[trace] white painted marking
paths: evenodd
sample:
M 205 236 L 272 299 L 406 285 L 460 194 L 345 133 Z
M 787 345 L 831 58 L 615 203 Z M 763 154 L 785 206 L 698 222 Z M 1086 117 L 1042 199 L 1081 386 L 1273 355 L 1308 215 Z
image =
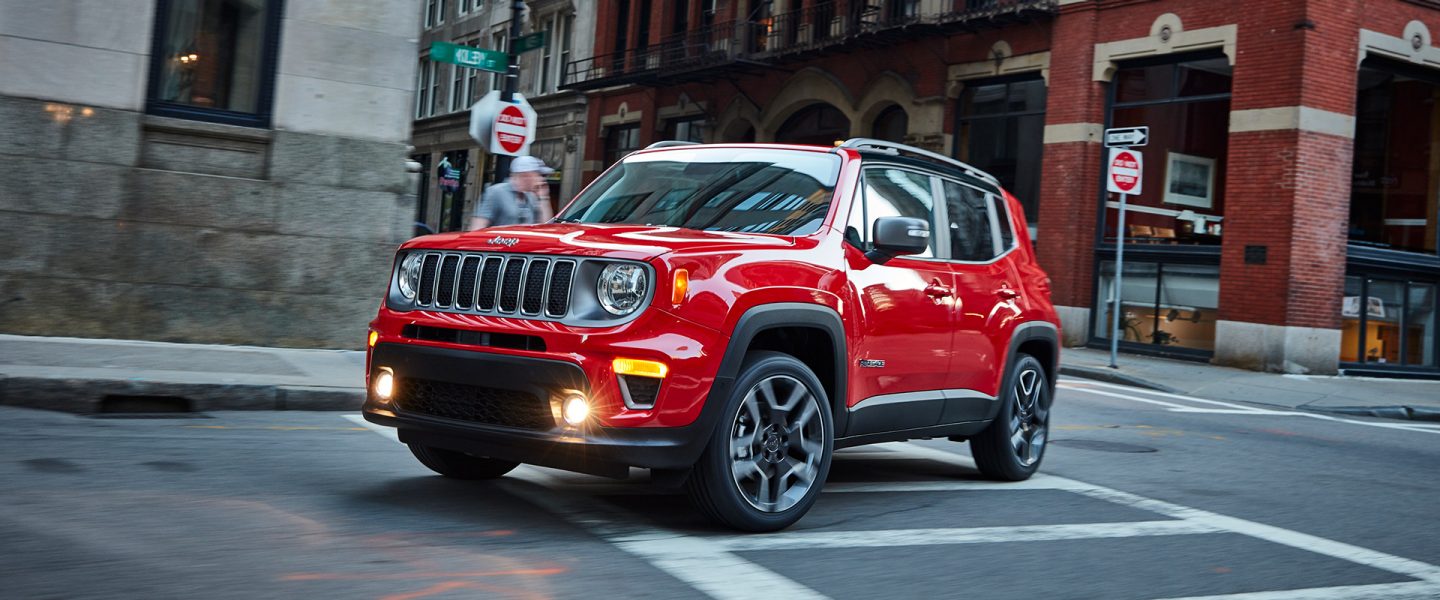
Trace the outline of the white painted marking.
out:
M 1168 600 L 1433 600 L 1440 596 L 1440 585 L 1424 581 L 1419 582 L 1409 582 L 1301 589 L 1178 598 Z
M 1303 589 L 1215 596 L 1210 599 L 1271 600 L 1295 598 L 1377 600 L 1433 598 L 1440 594 L 1440 568 L 1434 565 L 1320 537 L 1157 500 L 1057 476 L 1038 475 L 1029 481 L 1008 484 L 968 481 L 916 482 L 872 482 L 835 485 L 833 491 L 938 491 L 946 489 L 989 490 L 1058 489 L 1165 516 L 1176 520 L 1135 522 L 979 528 L 817 532 L 799 531 L 766 535 L 693 536 L 637 523 L 636 519 L 612 511 L 588 495 L 551 491 L 563 480 L 539 468 L 522 466 L 501 484 L 512 492 L 579 526 L 603 540 L 663 570 L 705 594 L 722 599 L 749 600 L 761 595 L 783 594 L 786 598 L 824 598 L 817 592 L 732 553 L 747 550 L 859 547 L 898 547 L 931 544 L 960 544 L 1071 539 L 1120 538 L 1179 534 L 1234 533 L 1414 578 L 1420 582 Z M 877 445 L 908 457 L 932 460 L 974 470 L 972 458 L 907 442 Z M 343 417 L 397 441 L 392 429 L 371 425 L 356 414 Z
M 776 533 L 763 536 L 739 535 L 713 537 L 708 539 L 732 551 L 791 550 L 825 548 L 897 547 L 906 546 L 964 544 L 1142 537 L 1193 534 L 1227 533 L 1222 529 L 1195 521 L 1175 520 L 1136 522 L 1068 524 L 1002 527 L 910 529 L 888 530 L 808 532 L 802 531 Z
M 731 553 L 723 546 L 707 538 L 691 536 L 672 531 L 635 524 L 636 518 L 612 513 L 591 497 L 553 492 L 548 487 L 554 484 L 554 477 L 537 468 L 522 465 L 506 479 L 520 479 L 539 484 L 535 486 L 512 485 L 510 481 L 501 482 L 512 492 L 587 530 L 592 534 L 628 553 L 640 558 L 702 592 L 716 599 L 751 600 L 758 597 L 771 597 L 808 599 L 825 597 L 817 592 Z
M 1440 434 L 1440 427 L 1431 424 L 1409 423 L 1395 423 L 1349 419 L 1323 414 L 1298 411 L 1261 409 L 1227 402 L 1204 399 L 1094 381 L 1086 381 L 1078 384 L 1068 380 L 1059 384 L 1060 388 L 1144 403 L 1165 406 L 1172 412 L 1201 413 L 1207 410 L 1131 395 L 1136 393 L 1178 399 L 1192 402 L 1227 407 L 1225 412 L 1215 411 L 1214 414 L 1241 414 L 1263 416 L 1301 417 L 1347 424 L 1388 429 Z M 1091 386 L 1121 389 L 1133 394 L 1121 394 L 1094 389 Z
M 396 429 L 375 424 L 365 420 L 362 415 L 354 414 L 340 415 L 345 419 L 351 421 L 376 433 L 399 443 L 398 433 Z
M 827 482 L 823 489 L 824 493 L 926 492 L 963 491 L 1016 491 L 1057 490 L 1064 489 L 1063 485 L 1052 484 L 1046 476 L 1037 474 L 1029 480 L 1020 482 L 1000 482 L 981 480 L 915 481 L 879 482 Z

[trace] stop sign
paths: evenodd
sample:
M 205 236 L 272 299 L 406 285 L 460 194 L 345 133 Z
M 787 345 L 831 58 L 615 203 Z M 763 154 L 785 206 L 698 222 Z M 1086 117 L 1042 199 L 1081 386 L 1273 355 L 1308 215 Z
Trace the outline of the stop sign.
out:
M 536 136 L 537 115 L 521 93 L 515 93 L 513 101 L 505 102 L 500 100 L 501 93 L 493 89 L 471 107 L 469 132 L 471 137 L 490 153 L 517 156 L 528 154 L 529 148 Z
M 516 154 L 527 145 L 529 133 L 527 118 L 517 106 L 511 105 L 505 105 L 499 112 L 494 123 L 495 140 L 503 151 L 508 154 Z
M 1140 152 L 1121 148 L 1113 148 L 1110 153 L 1109 174 L 1107 178 L 1107 187 L 1108 191 L 1121 194 L 1138 195 L 1142 193 L 1143 166 L 1143 158 Z

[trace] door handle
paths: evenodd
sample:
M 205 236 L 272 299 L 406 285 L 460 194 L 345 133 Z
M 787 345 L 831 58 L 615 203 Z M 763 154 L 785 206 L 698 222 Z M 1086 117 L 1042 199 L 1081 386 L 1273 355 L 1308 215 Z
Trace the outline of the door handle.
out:
M 925 294 L 933 299 L 937 299 L 945 297 L 949 297 L 953 295 L 953 291 L 948 287 L 941 285 L 937 282 L 933 282 L 924 289 Z
M 1008 300 L 1017 298 L 1021 295 L 1019 291 L 1011 288 L 1001 288 L 996 291 L 997 295 L 1002 298 Z

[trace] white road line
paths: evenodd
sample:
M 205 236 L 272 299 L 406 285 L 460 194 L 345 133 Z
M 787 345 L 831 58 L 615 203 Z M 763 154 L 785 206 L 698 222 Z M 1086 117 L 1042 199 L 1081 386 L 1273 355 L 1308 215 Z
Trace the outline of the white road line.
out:
M 1440 427 L 1428 424 L 1406 423 L 1393 423 L 1374 421 L 1365 421 L 1336 417 L 1329 415 L 1309 412 L 1262 409 L 1225 402 L 1190 397 L 1099 382 L 1087 381 L 1082 384 L 1063 382 L 1059 386 L 1064 389 L 1150 404 L 1165 406 L 1172 412 L 1228 414 L 1241 414 L 1261 416 L 1272 416 L 1301 417 L 1347 424 L 1388 429 L 1440 434 Z M 1194 408 L 1133 395 L 1137 393 L 1179 399 L 1198 403 L 1222 406 L 1228 409 L 1224 411 Z M 1098 386 L 1127 390 L 1133 394 L 1122 394 L 1094 389 L 1090 386 Z
M 541 469 L 524 466 L 514 471 L 508 479 L 526 480 L 538 486 L 505 485 L 511 492 L 585 529 L 592 534 L 626 552 L 644 560 L 703 593 L 718 599 L 751 600 L 757 597 L 773 597 L 809 599 L 826 597 L 811 589 L 733 554 L 709 539 L 636 524 L 633 516 L 616 514 L 591 497 L 554 492 L 549 487 L 556 479 Z
M 1420 582 L 1409 582 L 1301 589 L 1178 598 L 1173 598 L 1168 600 L 1433 600 L 1440 597 L 1440 585 L 1422 581 Z
M 1148 498 L 1126 492 L 1056 476 L 1049 476 L 1050 482 L 1058 488 L 1125 506 L 1149 511 L 1173 518 L 1185 520 L 1307 551 L 1440 584 L 1440 567 L 1433 565 L 1307 534 Z M 972 465 L 970 459 L 940 450 L 909 443 L 912 452 L 942 462 L 959 465 Z
M 749 550 L 860 547 L 898 547 L 929 544 L 957 544 L 1214 533 L 1234 533 L 1414 578 L 1421 582 L 1305 589 L 1213 596 L 1217 599 L 1262 600 L 1299 598 L 1377 600 L 1433 598 L 1440 594 L 1440 568 L 1434 565 L 1320 537 L 1175 504 L 1061 477 L 1040 475 L 1020 484 L 983 484 L 967 481 L 941 482 L 883 482 L 835 485 L 837 491 L 896 491 L 938 490 L 945 483 L 952 489 L 1058 489 L 1162 515 L 1176 520 L 1135 522 L 979 528 L 817 532 L 800 531 L 767 535 L 693 536 L 639 523 L 635 517 L 607 508 L 590 495 L 552 491 L 562 480 L 544 470 L 524 465 L 503 483 L 511 492 L 571 522 L 616 547 L 648 562 L 707 595 L 722 599 L 749 600 L 761 594 L 781 594 L 789 598 L 824 598 L 820 593 L 732 553 Z M 927 459 L 973 470 L 972 458 L 909 442 L 878 445 L 916 459 Z M 397 441 L 391 429 L 374 426 L 352 414 L 344 417 Z
M 1194 534 L 1227 533 L 1222 529 L 1192 520 L 1158 521 L 965 528 L 943 528 L 809 532 L 804 531 L 784 532 L 760 536 L 742 534 L 707 538 L 731 551 L 792 550 L 824 548 L 902 547 L 907 546 L 1050 541 L 1064 540 L 1143 537 Z
M 395 428 L 380 426 L 365 420 L 362 415 L 354 414 L 340 415 L 345 419 L 390 439 L 398 443 L 399 441 L 397 430 Z
M 1000 482 L 985 480 L 896 481 L 890 482 L 827 482 L 822 491 L 828 493 L 923 492 L 970 491 L 1014 491 L 1059 490 L 1066 489 L 1060 484 L 1052 484 L 1049 477 L 1038 473 L 1029 480 L 1018 482 Z

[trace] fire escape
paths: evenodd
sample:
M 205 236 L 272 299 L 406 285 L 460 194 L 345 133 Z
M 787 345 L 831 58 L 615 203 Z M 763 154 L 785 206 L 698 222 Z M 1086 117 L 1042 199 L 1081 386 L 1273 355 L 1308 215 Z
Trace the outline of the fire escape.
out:
M 832 53 L 884 47 L 927 36 L 951 35 L 1052 18 L 1058 9 L 1056 0 L 853 0 L 847 9 L 830 0 L 817 2 L 808 7 L 761 18 L 718 22 L 666 38 L 657 46 L 628 50 L 567 63 L 562 76 L 562 88 L 585 90 L 628 84 L 655 86 L 700 81 L 758 72 L 784 63 Z

